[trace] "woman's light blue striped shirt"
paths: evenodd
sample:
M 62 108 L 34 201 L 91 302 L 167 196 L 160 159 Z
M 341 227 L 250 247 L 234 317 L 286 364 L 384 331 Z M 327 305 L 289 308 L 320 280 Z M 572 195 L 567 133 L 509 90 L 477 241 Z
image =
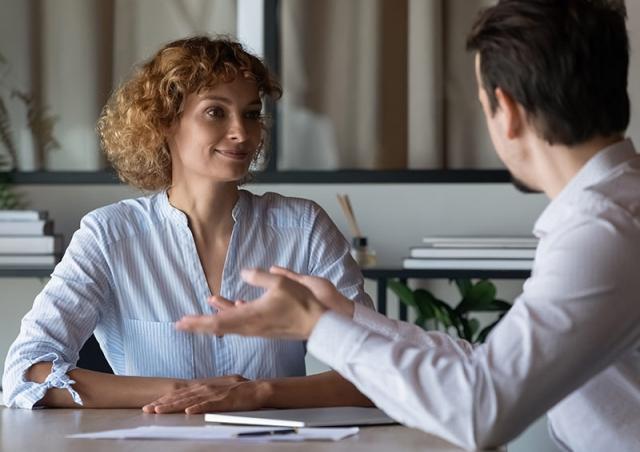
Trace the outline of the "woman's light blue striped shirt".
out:
M 93 332 L 115 374 L 193 379 L 232 374 L 240 374 L 250 379 L 305 375 L 304 342 L 233 336 L 215 337 L 195 335 L 175 330 L 174 322 L 187 314 L 212 313 L 212 308 L 206 303 L 210 292 L 185 214 L 170 205 L 166 192 L 155 195 L 124 201 L 95 210 L 84 217 L 62 260 L 22 321 L 20 334 L 8 352 L 3 378 L 4 399 L 7 406 L 30 408 L 52 387 L 67 388 L 78 402 L 82 402 L 66 373 L 75 367 L 81 346 Z M 253 300 L 262 290 L 248 285 L 239 278 L 241 268 L 283 266 L 298 272 L 321 276 L 330 279 L 346 297 L 371 306 L 371 299 L 364 293 L 362 273 L 349 254 L 349 245 L 325 212 L 313 202 L 269 193 L 259 197 L 242 189 L 232 213 L 235 222 L 223 271 L 220 294 L 229 299 Z M 24 373 L 33 363 L 52 360 L 53 369 L 46 381 L 40 384 L 25 380 Z

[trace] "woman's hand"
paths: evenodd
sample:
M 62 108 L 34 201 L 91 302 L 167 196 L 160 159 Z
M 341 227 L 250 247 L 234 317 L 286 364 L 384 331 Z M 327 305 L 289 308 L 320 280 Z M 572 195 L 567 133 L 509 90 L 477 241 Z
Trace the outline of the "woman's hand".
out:
M 144 412 L 160 414 L 182 412 L 189 414 L 197 414 L 214 411 L 233 411 L 254 410 L 263 408 L 270 393 L 270 388 L 268 384 L 257 381 L 248 380 L 238 374 L 199 380 L 194 380 L 187 382 L 185 387 L 173 391 L 142 407 Z

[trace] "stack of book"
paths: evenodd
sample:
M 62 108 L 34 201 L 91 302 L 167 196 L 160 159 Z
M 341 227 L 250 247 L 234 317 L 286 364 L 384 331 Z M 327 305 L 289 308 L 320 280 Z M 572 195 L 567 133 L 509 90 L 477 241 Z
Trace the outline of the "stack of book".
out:
M 449 269 L 472 270 L 531 270 L 537 244 L 537 239 L 531 236 L 526 237 L 424 237 L 422 246 L 411 248 L 409 257 L 403 259 L 403 267 L 409 269 Z
M 0 269 L 43 269 L 52 268 L 59 261 L 62 250 L 62 236 L 53 234 L 53 222 L 49 220 L 47 211 L 25 210 L 0 210 Z

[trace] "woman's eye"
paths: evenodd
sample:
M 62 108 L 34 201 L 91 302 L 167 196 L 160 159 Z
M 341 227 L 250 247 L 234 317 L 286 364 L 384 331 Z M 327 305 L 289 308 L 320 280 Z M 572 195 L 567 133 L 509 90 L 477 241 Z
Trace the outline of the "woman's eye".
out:
M 218 118 L 222 118 L 226 115 L 223 109 L 219 107 L 213 107 L 206 110 L 206 115 L 210 117 L 218 119 Z

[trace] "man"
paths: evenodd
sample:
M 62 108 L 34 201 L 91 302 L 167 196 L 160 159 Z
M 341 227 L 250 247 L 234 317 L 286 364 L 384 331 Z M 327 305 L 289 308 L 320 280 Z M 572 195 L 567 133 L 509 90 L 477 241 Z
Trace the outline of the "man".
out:
M 243 276 L 248 283 L 267 289 L 255 302 L 236 305 L 219 298 L 215 303 L 221 310 L 216 316 L 184 318 L 177 327 L 192 331 L 300 338 L 308 338 L 308 350 L 355 384 L 374 403 L 402 423 L 440 436 L 466 448 L 496 446 L 510 441 L 547 410 L 554 439 L 567 450 L 640 451 L 640 158 L 624 135 L 630 117 L 627 91 L 628 49 L 624 6 L 619 2 L 600 0 L 503 0 L 480 14 L 468 40 L 468 48 L 475 52 L 479 96 L 496 150 L 518 183 L 547 194 L 552 201 L 535 224 L 534 232 L 540 240 L 532 274 L 510 311 L 483 344 L 473 349 L 468 343 L 387 318 L 347 301 L 326 281 L 274 268 L 269 272 L 248 269 Z

